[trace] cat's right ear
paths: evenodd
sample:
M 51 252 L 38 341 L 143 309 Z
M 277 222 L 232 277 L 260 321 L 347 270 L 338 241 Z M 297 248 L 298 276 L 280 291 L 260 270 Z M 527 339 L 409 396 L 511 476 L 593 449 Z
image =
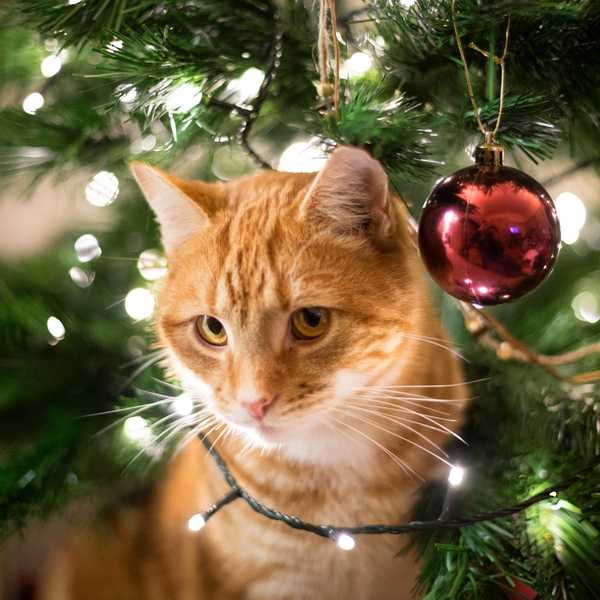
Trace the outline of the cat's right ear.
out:
M 198 203 L 181 189 L 181 182 L 159 169 L 143 163 L 134 162 L 129 165 L 132 172 L 145 197 L 153 211 L 160 226 L 163 246 L 167 255 L 171 252 L 188 238 L 209 225 L 209 216 Z

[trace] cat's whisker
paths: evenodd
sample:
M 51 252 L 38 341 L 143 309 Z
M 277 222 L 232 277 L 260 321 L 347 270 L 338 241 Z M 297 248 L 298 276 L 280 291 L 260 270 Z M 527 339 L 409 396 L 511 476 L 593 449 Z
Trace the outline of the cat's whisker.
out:
M 419 479 L 423 481 L 423 478 L 419 475 L 409 466 L 396 455 L 387 448 L 362 431 L 347 423 L 338 419 L 332 415 L 330 416 L 333 420 L 343 426 L 353 431 L 376 446 L 378 448 L 384 452 L 393 462 L 404 470 L 407 474 L 411 473 Z
M 413 419 L 409 419 L 403 416 L 401 417 L 395 414 L 395 417 L 403 421 L 403 422 L 412 424 L 441 433 L 447 433 L 447 431 L 440 426 L 432 425 L 419 420 Z M 372 407 L 374 406 L 368 404 L 364 404 L 348 403 L 354 406 L 359 406 L 362 408 L 374 408 L 380 411 L 391 411 L 393 415 L 396 412 L 395 407 L 378 406 Z
M 428 437 L 411 426 L 404 419 L 397 417 L 393 417 L 389 415 L 351 404 L 350 406 L 351 410 L 363 412 L 373 415 L 391 422 L 409 430 L 429 444 L 437 450 L 444 456 L 447 458 L 449 455 L 437 444 L 430 439 Z
M 180 432 L 183 429 L 191 427 L 205 426 L 216 422 L 216 418 L 210 414 L 200 414 L 192 419 L 188 418 L 180 419 L 176 422 L 168 427 L 156 437 L 156 441 L 161 441 L 163 449 L 167 447 L 168 442 Z
M 352 400 L 363 401 L 367 404 L 369 404 L 392 407 L 405 412 L 412 411 L 417 408 L 430 411 L 429 413 L 423 412 L 419 412 L 419 414 L 429 414 L 433 417 L 439 414 L 436 418 L 443 421 L 451 422 L 455 422 L 455 419 L 444 416 L 448 414 L 448 411 L 442 411 L 427 407 L 420 406 L 418 401 L 412 401 L 407 399 L 397 398 L 396 401 L 391 401 L 394 399 L 383 399 L 387 397 L 366 397 L 352 396 L 347 400 Z
M 139 404 L 132 406 L 119 408 L 110 410 L 84 414 L 79 416 L 78 418 L 87 418 L 91 417 L 108 415 L 113 414 L 117 414 L 127 412 L 138 409 L 146 410 L 154 407 L 160 405 L 170 403 L 174 400 L 172 398 L 162 400 L 150 403 Z
M 361 403 L 368 407 L 373 406 L 381 407 L 385 406 L 399 410 L 405 408 L 420 410 L 424 414 L 428 414 L 434 417 L 445 418 L 449 415 L 449 410 L 437 410 L 427 406 L 421 406 L 418 402 L 410 401 L 393 401 L 371 398 L 352 397 L 347 400 Z
M 142 363 L 134 370 L 120 386 L 120 390 L 123 390 L 129 386 L 138 377 L 148 369 L 161 360 L 166 357 L 164 356 L 161 350 L 160 354 L 152 355 L 149 359 Z
M 349 416 L 365 423 L 410 444 L 411 444 L 429 454 L 451 468 L 453 465 L 443 457 L 413 440 L 380 425 L 372 420 L 359 415 L 354 414 L 350 411 L 343 411 L 342 409 L 338 409 L 334 407 L 334 409 L 343 412 Z
M 413 410 L 407 407 L 398 406 L 394 409 L 397 411 L 418 416 L 441 428 L 448 434 L 452 436 L 466 445 L 468 445 L 466 441 L 459 435 L 443 424 L 438 421 L 456 422 L 456 419 L 452 419 L 439 417 L 435 417 L 428 414 Z
M 121 366 L 122 370 L 138 364 L 146 360 L 154 358 L 158 356 L 162 356 L 167 357 L 167 352 L 163 349 L 159 349 L 133 358 Z
M 201 433 L 207 436 L 216 430 L 217 431 L 224 425 L 223 422 L 215 419 L 215 421 L 209 423 L 208 431 L 205 431 L 207 424 L 203 422 L 193 427 L 182 439 L 177 445 L 174 451 L 174 456 L 178 454 L 186 447 L 189 442 Z
M 406 332 L 403 332 L 402 335 L 414 340 L 429 344 L 442 349 L 450 353 L 456 357 L 468 363 L 469 361 L 461 354 L 457 350 L 452 347 L 442 343 L 426 337 Z
M 360 386 L 356 389 L 370 389 L 375 387 L 380 388 L 392 389 L 402 388 L 400 389 L 423 388 L 447 388 L 460 387 L 488 381 L 492 379 L 488 377 L 486 378 L 480 378 L 468 381 L 449 384 L 425 384 L 403 385 L 375 386 L 368 385 L 366 386 Z

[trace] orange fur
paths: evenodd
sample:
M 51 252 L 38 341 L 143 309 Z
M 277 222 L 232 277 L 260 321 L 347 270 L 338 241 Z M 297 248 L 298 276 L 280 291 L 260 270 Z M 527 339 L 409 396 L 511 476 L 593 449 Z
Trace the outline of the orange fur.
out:
M 169 354 L 169 367 L 197 403 L 216 416 L 219 424 L 212 436 L 240 483 L 264 503 L 314 522 L 342 524 L 403 522 L 408 519 L 421 481 L 439 475 L 439 448 L 458 426 L 466 396 L 461 369 L 432 310 L 419 260 L 407 234 L 406 218 L 398 199 L 389 193 L 381 166 L 360 150 L 338 149 L 319 175 L 263 172 L 227 183 L 187 183 L 140 164 L 132 167 L 161 223 L 170 269 L 160 296 L 158 322 L 159 339 Z M 410 598 L 418 565 L 411 553 L 394 557 L 405 541 L 392 536 L 358 536 L 356 550 L 344 553 L 333 543 L 261 518 L 239 501 L 218 514 L 198 535 L 185 528 L 188 517 L 211 504 L 226 491 L 222 477 L 197 441 L 192 443 L 174 460 L 147 511 L 137 518 L 135 533 L 124 534 L 118 523 L 100 538 L 82 533 L 70 539 L 57 559 L 39 600 L 162 599 L 228 599 L 269 600 L 291 598 L 404 600 Z M 289 338 L 289 315 L 295 309 L 314 306 L 328 307 L 332 316 L 328 332 L 315 342 L 297 343 Z M 193 322 L 201 314 L 213 315 L 225 323 L 230 343 L 218 349 L 205 346 L 196 335 Z M 241 402 L 258 396 L 276 397 L 262 425 L 251 422 Z M 177 214 L 190 217 L 197 228 L 182 235 Z M 178 212 L 168 203 L 190 202 Z M 218 436 L 227 426 L 230 436 Z

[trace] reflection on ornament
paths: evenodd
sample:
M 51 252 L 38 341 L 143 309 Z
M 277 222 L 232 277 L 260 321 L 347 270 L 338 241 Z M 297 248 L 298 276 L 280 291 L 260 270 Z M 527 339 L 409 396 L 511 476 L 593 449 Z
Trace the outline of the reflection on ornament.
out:
M 315 172 L 320 170 L 326 161 L 326 156 L 320 146 L 321 141 L 317 136 L 306 140 L 295 142 L 288 146 L 281 155 L 278 167 L 278 171 L 293 172 Z
M 144 279 L 151 281 L 157 280 L 165 276 L 167 272 L 167 260 L 163 255 L 155 250 L 150 249 L 142 252 L 139 257 L 137 263 L 137 268 Z
M 25 97 L 22 104 L 23 111 L 33 116 L 38 110 L 44 106 L 44 97 L 38 92 L 34 92 Z
M 570 192 L 562 192 L 557 198 L 555 204 L 561 228 L 561 238 L 563 242 L 570 245 L 575 243 L 579 238 L 580 233 L 586 223 L 587 213 L 586 207 L 578 196 Z
M 451 486 L 456 487 L 460 485 L 464 481 L 465 472 L 464 468 L 460 467 L 461 466 L 454 465 L 450 470 L 448 477 L 448 481 Z
M 84 234 L 77 239 L 74 246 L 79 262 L 89 262 L 100 257 L 102 253 L 102 250 L 96 237 L 91 234 Z
M 106 171 L 100 171 L 92 178 L 85 188 L 85 195 L 87 200 L 92 206 L 103 207 L 110 205 L 117 197 L 119 193 L 119 183 L 118 179 L 113 173 Z
M 155 300 L 153 294 L 148 290 L 144 288 L 134 288 L 126 294 L 125 303 L 125 310 L 130 317 L 135 320 L 142 320 L 150 317 L 154 313 Z
M 75 266 L 69 270 L 69 275 L 72 281 L 78 286 L 82 288 L 86 288 L 90 286 L 93 282 L 96 274 L 92 271 L 88 272 L 79 267 Z
M 47 321 L 47 328 L 49 332 L 56 340 L 60 340 L 64 338 L 66 331 L 62 321 L 54 316 L 50 316 Z
M 422 258 L 435 281 L 448 293 L 462 300 L 481 305 L 497 304 L 516 299 L 535 288 L 550 272 L 556 259 L 560 245 L 560 229 L 557 215 L 549 195 L 539 183 L 524 173 L 501 164 L 501 148 L 488 145 L 477 147 L 477 163 L 440 180 L 433 189 L 424 206 L 419 227 L 419 244 Z
M 57 55 L 50 55 L 43 59 L 41 63 L 40 68 L 42 75 L 47 78 L 53 77 L 55 75 L 61 70 L 62 66 L 62 59 Z

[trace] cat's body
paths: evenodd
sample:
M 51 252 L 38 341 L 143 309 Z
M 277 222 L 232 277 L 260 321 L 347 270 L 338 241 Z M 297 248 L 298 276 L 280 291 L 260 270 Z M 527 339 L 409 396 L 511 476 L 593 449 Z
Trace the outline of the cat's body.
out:
M 340 149 L 319 175 L 264 173 L 227 184 L 186 184 L 139 164 L 133 169 L 160 222 L 169 259 L 169 276 L 160 299 L 159 334 L 169 352 L 169 366 L 198 403 L 206 407 L 204 423 L 241 485 L 265 504 L 312 522 L 349 526 L 361 523 L 400 523 L 408 521 L 421 481 L 448 473 L 440 446 L 459 425 L 466 392 L 457 358 L 448 348 L 443 329 L 429 307 L 428 294 L 399 203 L 387 191 L 387 181 L 379 165 L 360 150 Z M 239 500 L 221 511 L 198 533 L 189 532 L 186 521 L 228 491 L 221 474 L 197 440 L 175 458 L 148 509 L 98 534 L 81 533 L 69 539 L 51 564 L 36 600 L 224 600 L 329 599 L 402 600 L 410 598 L 419 565 L 409 552 L 396 556 L 408 540 L 393 536 L 356 536 L 356 549 L 346 552 L 331 541 L 264 519 Z M 302 307 L 323 307 L 301 315 L 302 336 L 293 328 Z M 209 330 L 198 318 L 212 314 Z M 233 433 L 223 441 L 224 422 Z

